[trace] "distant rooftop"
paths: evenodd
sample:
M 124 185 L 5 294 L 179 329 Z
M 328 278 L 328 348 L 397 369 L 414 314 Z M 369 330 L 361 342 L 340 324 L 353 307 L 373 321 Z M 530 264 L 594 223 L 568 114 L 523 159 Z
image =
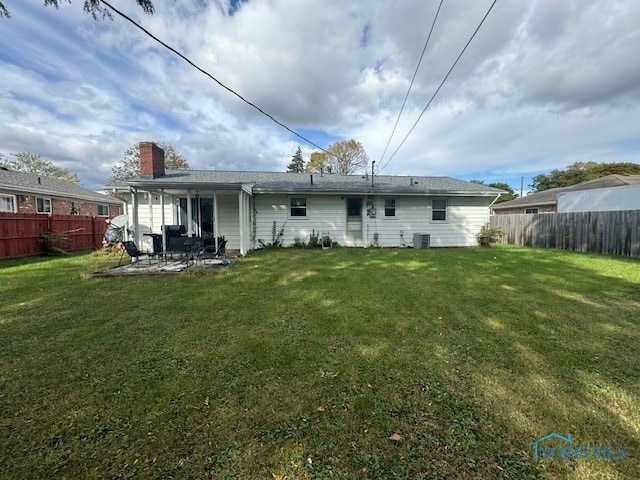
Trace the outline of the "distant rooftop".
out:
M 555 205 L 557 201 L 557 194 L 566 192 L 586 190 L 640 184 L 640 175 L 628 175 L 614 174 L 566 187 L 555 188 L 529 194 L 523 197 L 491 206 L 493 210 L 499 210 L 520 207 L 526 207 L 544 205 Z
M 105 204 L 122 204 L 120 200 L 114 198 L 59 179 L 53 178 L 30 173 L 21 172 L 0 168 L 0 190 L 20 193 L 24 193 L 47 196 L 69 198 L 88 201 Z

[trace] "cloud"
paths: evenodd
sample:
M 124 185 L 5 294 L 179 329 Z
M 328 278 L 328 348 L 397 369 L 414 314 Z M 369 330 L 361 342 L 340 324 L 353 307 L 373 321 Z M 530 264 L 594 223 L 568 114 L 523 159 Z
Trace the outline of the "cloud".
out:
M 585 159 L 607 161 L 638 159 L 637 105 L 640 94 L 640 38 L 634 20 L 640 17 L 640 5 L 630 0 L 614 2 L 498 2 L 422 120 L 383 172 L 481 177 L 533 175 Z M 113 21 L 93 21 L 76 2 L 58 9 L 44 8 L 39 0 L 11 4 L 13 18 L 0 20 L 6 33 L 0 41 L 0 108 L 4 120 L 0 126 L 0 150 L 4 153 L 29 150 L 73 170 L 89 188 L 101 189 L 125 149 L 141 140 L 166 141 L 183 153 L 194 168 L 284 170 L 299 143 L 307 159 L 312 149 L 117 16 Z M 355 0 L 319 3 L 313 0 L 219 0 L 210 4 L 199 0 L 155 0 L 156 14 L 148 17 L 132 2 L 122 2 L 119 8 L 230 87 L 290 127 L 308 134 L 325 147 L 337 140 L 353 138 L 362 142 L 371 159 L 383 165 L 416 120 L 492 2 L 445 1 L 386 159 L 379 161 L 409 85 L 439 1 L 363 2 Z

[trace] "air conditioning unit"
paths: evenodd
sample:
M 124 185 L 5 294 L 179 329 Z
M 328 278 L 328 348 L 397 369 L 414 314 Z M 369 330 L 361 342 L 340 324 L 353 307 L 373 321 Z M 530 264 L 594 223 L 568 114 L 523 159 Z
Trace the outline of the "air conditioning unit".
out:
M 414 233 L 413 236 L 413 247 L 417 249 L 422 249 L 431 247 L 430 246 L 430 234 L 418 233 Z

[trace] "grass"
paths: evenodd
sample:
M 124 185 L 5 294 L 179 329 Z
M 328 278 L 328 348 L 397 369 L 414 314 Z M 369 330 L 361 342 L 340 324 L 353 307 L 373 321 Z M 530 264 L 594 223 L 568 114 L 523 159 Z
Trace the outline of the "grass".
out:
M 241 479 L 407 478 L 452 479 L 631 479 L 640 471 L 640 261 L 632 259 L 505 246 L 487 249 L 382 250 L 378 249 L 288 250 L 255 252 L 220 273 L 195 271 L 174 276 L 94 278 L 86 273 L 118 263 L 89 254 L 51 259 L 38 258 L 0 263 L 0 478 L 190 478 Z M 624 447 L 628 459 L 534 460 L 532 442 L 552 432 L 570 434 L 579 445 Z

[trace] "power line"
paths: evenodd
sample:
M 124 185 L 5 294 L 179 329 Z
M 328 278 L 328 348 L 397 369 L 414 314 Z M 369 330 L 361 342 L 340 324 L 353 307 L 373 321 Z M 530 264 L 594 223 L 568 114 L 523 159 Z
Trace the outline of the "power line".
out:
M 491 11 L 497 2 L 497 0 L 494 0 L 482 19 L 453 64 L 436 90 L 411 128 L 402 141 L 381 169 L 385 168 L 388 164 L 395 156 L 417 125 L 426 111 L 433 101 L 450 75 L 453 70 L 471 42 L 476 35 Z
M 328 154 L 332 155 L 331 153 L 290 128 L 256 105 L 245 98 L 234 90 L 227 86 L 208 72 L 196 64 L 183 54 L 161 40 L 143 27 L 134 20 L 122 12 L 117 9 L 105 0 L 98 0 L 105 5 L 115 13 L 129 22 L 148 36 L 181 58 L 190 65 L 211 79 L 229 92 L 237 97 L 245 103 L 255 109 L 275 123 L 288 131 L 302 140 Z
M 428 45 L 430 39 L 442 5 L 444 0 L 441 0 L 437 10 L 432 24 L 425 43 L 417 64 L 412 78 L 408 89 L 403 101 L 401 108 L 399 112 L 392 131 L 384 150 L 380 158 L 379 162 L 381 163 L 386 153 L 392 139 L 394 135 L 411 90 L 413 85 L 422 60 Z

